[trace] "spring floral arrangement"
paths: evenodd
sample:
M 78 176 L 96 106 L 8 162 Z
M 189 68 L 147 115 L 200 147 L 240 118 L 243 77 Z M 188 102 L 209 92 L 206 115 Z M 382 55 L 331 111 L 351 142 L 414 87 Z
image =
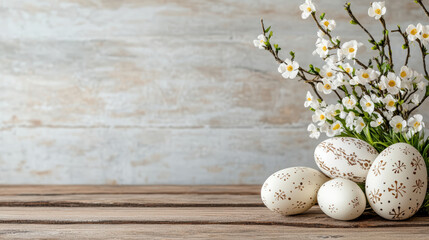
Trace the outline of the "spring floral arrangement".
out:
M 318 30 L 313 55 L 319 56 L 324 62 L 323 66 L 317 67 L 312 64 L 307 68 L 301 66 L 295 59 L 294 51 L 289 52 L 290 57 L 285 59 L 280 56 L 281 49 L 278 44 L 272 43 L 273 32 L 270 27 L 266 27 L 261 19 L 262 32 L 253 43 L 258 48 L 268 51 L 279 64 L 278 70 L 282 77 L 288 79 L 298 79 L 308 84 L 313 91 L 307 93 L 304 106 L 313 112 L 312 123 L 307 126 L 311 138 L 319 138 L 320 134 L 324 133 L 329 137 L 350 137 L 362 140 L 380 152 L 392 145 L 399 143 L 406 143 L 416 148 L 423 158 L 426 166 L 429 166 L 429 138 L 425 138 L 424 131 L 425 125 L 422 115 L 414 113 L 429 96 L 429 76 L 427 68 L 426 58 L 429 53 L 429 26 L 419 23 L 411 24 L 403 30 L 399 25 L 394 29 L 387 29 L 385 17 L 387 10 L 384 2 L 374 2 L 369 6 L 368 15 L 376 22 L 380 22 L 381 39 L 377 39 L 361 24 L 352 11 L 350 2 L 345 4 L 345 10 L 350 17 L 350 23 L 363 31 L 369 37 L 368 42 L 373 56 L 369 59 L 363 59 L 360 55 L 363 44 L 355 40 L 344 41 L 342 37 L 334 35 L 337 22 L 329 17 L 324 13 L 318 14 L 316 5 L 310 0 L 306 0 L 299 8 L 302 12 L 302 19 L 313 19 Z M 421 59 L 423 72 L 418 72 L 412 69 L 416 66 L 409 66 L 409 61 L 411 57 L 410 48 L 418 48 L 418 56 L 412 56 Z M 392 53 L 393 47 L 402 47 L 405 58 L 398 63 L 394 63 Z M 390 39 L 391 34 L 398 34 L 403 40 L 402 46 L 394 46 Z M 429 214 L 429 191 L 421 207 Z M 421 0 L 413 1 L 419 4 L 428 18 L 429 13 Z M 393 209 L 401 213 L 400 209 Z M 373 196 L 378 195 L 374 191 Z

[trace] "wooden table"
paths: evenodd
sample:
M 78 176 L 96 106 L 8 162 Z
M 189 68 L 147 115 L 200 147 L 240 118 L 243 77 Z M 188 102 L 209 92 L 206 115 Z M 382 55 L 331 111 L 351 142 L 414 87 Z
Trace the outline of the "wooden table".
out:
M 388 221 L 370 213 L 365 214 L 357 220 L 347 222 L 334 220 L 324 215 L 317 206 L 302 215 L 286 217 L 273 213 L 262 205 L 259 195 L 259 186 L 0 186 L 0 238 L 14 239 L 32 239 L 36 238 L 63 239 L 178 239 L 182 238 L 193 239 L 338 239 L 429 239 L 429 217 L 416 216 L 406 221 Z

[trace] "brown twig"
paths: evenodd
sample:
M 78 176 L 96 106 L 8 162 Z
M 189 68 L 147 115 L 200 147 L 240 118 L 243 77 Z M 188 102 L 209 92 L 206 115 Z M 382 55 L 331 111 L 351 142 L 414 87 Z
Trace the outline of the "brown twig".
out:
M 424 71 L 426 76 L 429 77 L 427 70 L 426 62 L 425 57 L 426 59 L 426 48 L 425 48 L 420 40 L 421 39 L 416 39 L 416 40 L 418 43 L 422 54 L 423 66 Z
M 403 37 L 407 51 L 407 55 L 406 56 L 404 65 L 407 66 L 408 64 L 408 63 L 410 56 L 410 50 L 409 41 L 406 34 L 403 32 L 402 31 L 399 25 L 398 24 L 398 29 L 396 30 L 392 30 L 392 32 L 397 32 Z
M 422 1 L 423 0 L 416 0 L 416 4 L 417 3 L 421 6 L 428 17 L 429 17 L 429 12 L 424 5 Z
M 366 69 L 369 67 L 358 60 L 359 59 L 354 58 L 352 59 L 356 61 L 356 63 L 357 63 L 361 66 L 365 68 Z
M 387 42 L 389 57 L 389 63 L 392 69 L 393 69 L 393 63 L 392 52 L 390 40 L 388 33 L 388 30 L 387 30 L 385 21 L 383 17 L 382 17 L 379 19 L 382 24 L 384 30 L 383 33 L 384 38 L 383 49 Z

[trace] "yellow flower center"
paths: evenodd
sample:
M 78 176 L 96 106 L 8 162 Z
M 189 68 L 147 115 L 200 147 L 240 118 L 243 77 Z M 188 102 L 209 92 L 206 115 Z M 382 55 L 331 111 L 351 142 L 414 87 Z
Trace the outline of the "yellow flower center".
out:
M 412 35 L 416 35 L 417 33 L 417 29 L 415 28 L 410 31 L 410 32 Z
M 368 107 L 372 106 L 371 105 L 370 101 L 369 103 L 368 101 L 365 105 Z
M 429 34 L 427 33 L 425 33 L 421 36 L 424 38 L 428 38 L 429 36 Z
M 321 116 L 320 114 L 320 120 L 324 120 L 325 118 L 326 117 L 322 114 Z
M 311 98 L 307 98 L 307 101 L 311 101 L 312 99 Z
M 376 9 L 375 12 L 376 14 L 380 15 L 381 13 L 381 9 Z
M 329 77 L 332 77 L 333 76 L 332 72 L 328 72 L 326 75 Z
M 407 73 L 404 71 L 403 70 L 400 74 L 401 77 L 403 78 L 407 76 Z
M 329 26 L 329 22 L 327 21 L 324 22 L 325 27 L 328 27 Z
M 389 101 L 388 104 L 389 107 L 393 107 L 395 103 L 394 101 Z
M 389 86 L 392 87 L 396 86 L 396 82 L 394 80 L 390 80 L 388 83 Z
M 352 53 L 356 50 L 352 47 L 350 49 L 349 47 L 349 52 Z
M 360 124 L 363 128 L 364 124 L 362 121 Z
M 348 74 L 349 72 L 350 74 L 351 70 L 350 68 L 346 68 L 345 70 Z
M 264 41 L 262 38 L 260 41 L 261 44 L 265 42 Z
M 354 104 L 353 103 L 351 99 L 350 99 L 346 102 L 350 105 Z
M 396 126 L 396 128 L 401 129 L 402 127 L 402 123 L 397 123 Z
M 337 123 L 332 129 L 334 130 L 338 130 L 340 128 L 340 124 Z
M 325 51 L 327 51 L 327 47 L 325 46 L 323 46 L 322 50 Z
M 369 76 L 369 74 L 367 73 L 363 73 L 362 76 L 364 78 L 368 78 Z
M 330 84 L 326 84 L 325 83 L 324 88 L 327 90 L 331 89 L 331 85 Z
M 420 124 L 419 122 L 415 122 L 414 125 L 415 128 L 417 128 L 421 125 Z
M 307 7 L 307 11 L 310 12 L 313 10 L 309 7 Z
M 290 71 L 294 70 L 293 69 L 293 66 L 289 65 L 288 67 L 287 65 L 287 70 Z

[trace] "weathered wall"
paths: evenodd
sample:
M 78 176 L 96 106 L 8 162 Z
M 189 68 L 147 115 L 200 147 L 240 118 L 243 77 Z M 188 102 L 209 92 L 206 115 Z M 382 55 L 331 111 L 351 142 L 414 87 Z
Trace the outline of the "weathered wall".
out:
M 252 41 L 260 32 L 259 18 L 264 17 L 267 25 L 272 25 L 276 39 L 284 49 L 297 51 L 297 59 L 303 66 L 312 62 L 316 28 L 311 20 L 301 20 L 298 8 L 301 1 L 289 0 L 264 1 L 250 0 L 246 1 L 228 0 L 219 1 L 95 0 L 15 0 L 0 2 L 0 141 L 0 183 L 99 184 L 215 184 L 260 183 L 272 172 L 282 168 L 299 165 L 314 166 L 312 152 L 318 141 L 309 140 L 305 129 L 310 120 L 310 113 L 303 108 L 303 100 L 306 88 L 296 81 L 283 79 L 276 73 L 277 65 L 268 54 L 253 47 Z M 345 39 L 356 39 L 367 42 L 358 28 L 349 24 L 347 15 L 342 9 L 343 1 L 320 0 L 317 6 L 338 22 L 338 34 Z M 392 29 L 398 22 L 403 26 L 427 19 L 413 1 L 388 1 L 387 19 Z M 354 0 L 352 5 L 356 13 L 371 31 L 381 33 L 380 25 L 366 15 L 370 0 L 360 1 Z M 398 57 L 403 54 L 399 44 L 393 54 Z M 415 58 L 412 62 L 421 69 L 419 59 Z

